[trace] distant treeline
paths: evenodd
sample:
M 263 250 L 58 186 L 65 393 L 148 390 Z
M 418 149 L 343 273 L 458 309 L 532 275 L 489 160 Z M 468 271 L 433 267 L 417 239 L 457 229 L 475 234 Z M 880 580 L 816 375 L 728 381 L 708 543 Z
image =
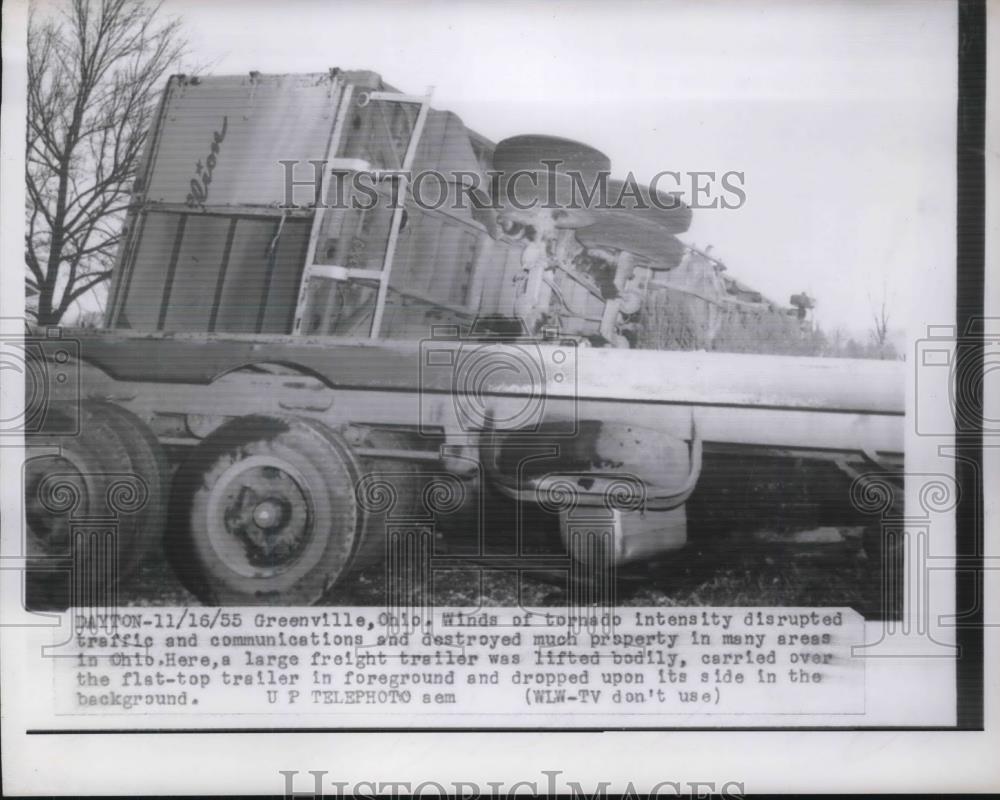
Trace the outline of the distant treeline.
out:
M 891 343 L 878 344 L 873 337 L 865 343 L 839 332 L 828 334 L 809 321 L 803 321 L 781 309 L 769 305 L 721 301 L 713 302 L 682 291 L 662 289 L 649 294 L 642 313 L 636 345 L 644 349 L 675 350 L 702 350 L 724 352 L 859 358 L 894 360 L 901 357 Z

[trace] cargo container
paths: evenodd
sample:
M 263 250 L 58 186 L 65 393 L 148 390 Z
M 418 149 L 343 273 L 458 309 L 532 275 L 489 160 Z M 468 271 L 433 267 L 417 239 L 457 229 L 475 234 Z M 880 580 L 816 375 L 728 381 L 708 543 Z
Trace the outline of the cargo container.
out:
M 867 475 L 896 484 L 903 453 L 904 383 L 901 363 L 656 349 L 638 334 L 652 293 L 674 291 L 696 303 L 774 305 L 723 273 L 722 264 L 680 240 L 692 212 L 678 197 L 612 178 L 609 159 L 585 144 L 536 133 L 493 143 L 424 96 L 400 93 L 371 72 L 332 71 L 317 75 L 174 77 L 166 87 L 134 193 L 102 329 L 38 332 L 36 393 L 48 391 L 31 434 L 26 484 L 29 548 L 37 575 L 59 569 L 78 547 L 80 518 L 111 520 L 99 569 L 95 548 L 72 568 L 107 577 L 87 585 L 107 590 L 161 545 L 184 584 L 206 603 L 311 604 L 372 562 L 410 560 L 413 570 L 482 562 L 535 571 L 561 570 L 592 584 L 604 573 L 667 557 L 687 541 L 686 505 L 710 457 L 739 459 L 753 453 L 823 462 L 845 474 L 844 490 Z M 516 546 L 499 561 L 482 542 L 491 497 L 543 512 L 558 527 L 563 551 L 542 556 L 529 552 L 537 528 L 518 517 Z M 576 191 L 602 180 L 612 199 L 577 201 Z

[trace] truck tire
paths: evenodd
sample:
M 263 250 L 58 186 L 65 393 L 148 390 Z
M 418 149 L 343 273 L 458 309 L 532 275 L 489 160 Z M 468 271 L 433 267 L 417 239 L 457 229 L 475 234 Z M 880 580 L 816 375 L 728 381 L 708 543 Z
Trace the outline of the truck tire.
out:
M 586 248 L 607 248 L 626 251 L 647 260 L 651 269 L 668 270 L 679 265 L 685 253 L 685 245 L 665 228 L 660 227 L 631 211 L 609 211 L 601 212 L 593 224 L 576 231 L 576 240 Z
M 679 194 L 669 192 L 632 181 L 608 179 L 608 202 L 612 206 L 604 211 L 613 218 L 626 213 L 672 234 L 684 233 L 688 230 L 692 219 L 692 209 L 683 202 Z
M 132 432 L 106 404 L 87 401 L 75 412 L 70 407 L 55 406 L 47 411 L 46 421 L 50 429 L 65 431 L 79 429 L 78 435 L 41 433 L 27 437 L 28 455 L 24 473 L 26 536 L 28 562 L 27 599 L 30 608 L 60 608 L 72 603 L 101 605 L 113 601 L 107 592 L 133 569 L 143 551 L 136 545 L 146 534 L 145 525 L 150 522 L 147 509 L 155 483 L 140 472 L 149 452 L 130 450 Z M 93 518 L 108 520 L 99 526 L 93 525 Z M 71 587 L 70 574 L 78 577 Z
M 498 143 L 493 153 L 493 168 L 503 176 L 499 184 L 494 187 L 497 193 L 493 198 L 501 217 L 530 226 L 538 209 L 553 205 L 558 207 L 556 223 L 557 228 L 579 228 L 594 222 L 593 210 L 583 207 L 573 175 L 588 191 L 602 173 L 606 177 L 610 172 L 610 160 L 604 153 L 590 146 L 573 140 L 547 135 L 520 135 L 505 139 Z M 533 173 L 533 180 L 517 180 L 518 173 Z M 549 179 L 549 166 L 545 162 L 559 161 L 553 168 L 553 181 Z M 533 205 L 532 209 L 525 209 L 523 205 Z M 510 180 L 516 181 L 511 187 L 507 185 Z
M 128 457 L 128 470 L 142 479 L 148 497 L 131 522 L 127 537 L 122 534 L 119 554 L 119 578 L 123 579 L 134 573 L 140 561 L 151 551 L 159 551 L 165 525 L 170 483 L 170 468 L 162 447 L 145 423 L 131 411 L 112 403 L 89 401 L 84 404 L 93 415 L 115 430 L 126 450 Z
M 610 173 L 611 166 L 610 159 L 602 152 L 586 144 L 565 138 L 540 134 L 527 134 L 510 137 L 498 142 L 494 150 L 493 166 L 496 171 L 510 173 L 521 170 L 542 171 L 546 169 L 542 162 L 555 160 L 563 163 L 558 166 L 558 172 L 578 171 L 586 180 L 591 181 L 600 173 Z
M 330 588 L 349 571 L 363 535 L 365 520 L 353 494 L 361 471 L 358 462 L 342 439 L 320 422 L 293 416 L 246 416 L 224 424 L 204 440 L 177 476 L 173 506 L 181 524 L 178 534 L 168 540 L 168 554 L 181 581 L 204 602 L 219 605 L 308 605 L 319 601 Z

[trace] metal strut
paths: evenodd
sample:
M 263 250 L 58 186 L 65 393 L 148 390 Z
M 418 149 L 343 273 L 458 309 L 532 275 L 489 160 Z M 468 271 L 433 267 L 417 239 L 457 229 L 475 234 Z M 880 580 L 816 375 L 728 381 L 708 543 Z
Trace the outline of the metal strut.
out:
M 405 213 L 403 203 L 398 204 L 393 210 L 386 250 L 381 269 L 366 269 L 316 263 L 316 252 L 326 210 L 325 201 L 315 209 L 293 325 L 293 334 L 301 334 L 308 298 L 310 281 L 313 276 L 340 281 L 359 279 L 377 283 L 378 290 L 369 334 L 370 338 L 378 338 L 380 334 L 396 248 Z M 417 96 L 388 92 L 367 92 L 358 96 L 358 104 L 363 107 L 374 101 L 416 104 L 420 106 L 400 169 L 398 197 L 405 198 L 410 180 L 410 173 L 430 107 L 431 91 L 425 95 Z M 326 159 L 327 168 L 345 171 L 369 170 L 372 166 L 359 159 L 336 158 L 353 95 L 353 85 L 347 85 L 343 92 Z

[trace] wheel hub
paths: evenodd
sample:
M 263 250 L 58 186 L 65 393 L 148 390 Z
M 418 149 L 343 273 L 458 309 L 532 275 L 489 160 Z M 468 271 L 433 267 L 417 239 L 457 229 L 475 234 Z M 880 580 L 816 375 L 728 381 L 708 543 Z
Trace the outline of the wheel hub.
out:
M 277 574 L 288 568 L 300 557 L 312 537 L 313 521 L 312 505 L 305 482 L 293 467 L 280 459 L 257 456 L 235 463 L 221 478 L 214 489 L 211 513 L 219 516 L 224 524 L 215 528 L 213 547 L 225 563 L 236 572 L 257 577 Z
M 273 498 L 270 498 L 257 504 L 253 511 L 253 520 L 256 525 L 262 529 L 267 529 L 278 528 L 285 522 L 285 510 L 281 502 Z

